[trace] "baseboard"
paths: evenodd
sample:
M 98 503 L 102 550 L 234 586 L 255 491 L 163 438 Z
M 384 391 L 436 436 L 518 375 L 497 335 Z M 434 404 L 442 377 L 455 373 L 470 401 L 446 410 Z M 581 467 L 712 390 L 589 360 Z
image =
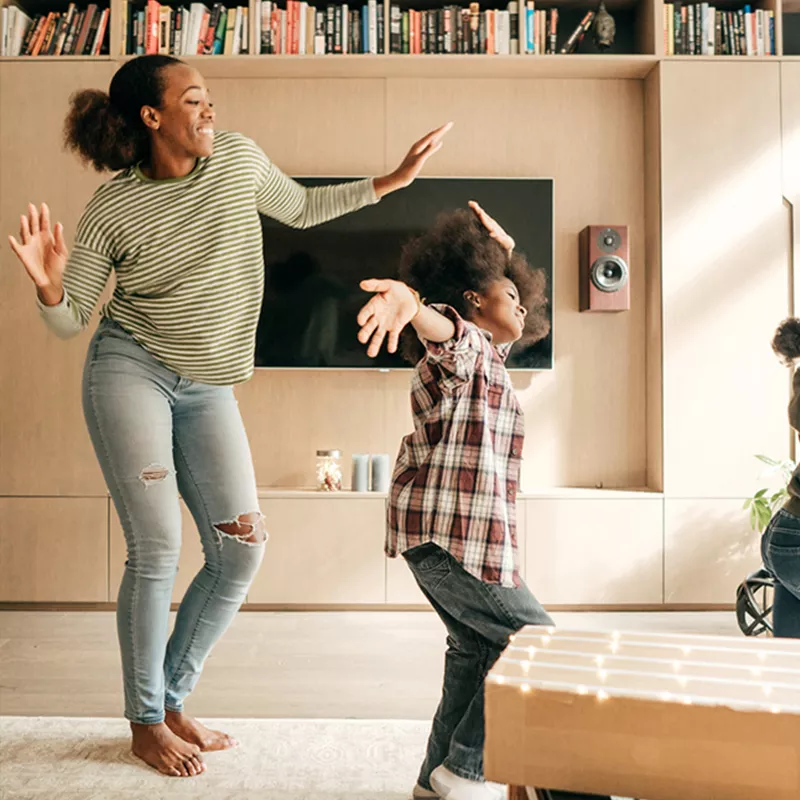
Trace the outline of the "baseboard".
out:
M 431 610 L 429 606 L 422 604 L 275 604 L 253 603 L 244 605 L 241 610 L 247 612 L 374 612 L 378 611 L 391 612 L 426 612 Z M 736 607 L 732 604 L 654 604 L 632 605 L 617 604 L 607 605 L 581 605 L 558 604 L 545 606 L 550 612 L 605 613 L 668 612 L 733 612 Z M 81 602 L 68 603 L 50 602 L 0 602 L 0 611 L 35 611 L 58 612 L 83 611 L 114 611 L 117 603 Z M 177 604 L 172 604 L 172 610 L 177 610 Z

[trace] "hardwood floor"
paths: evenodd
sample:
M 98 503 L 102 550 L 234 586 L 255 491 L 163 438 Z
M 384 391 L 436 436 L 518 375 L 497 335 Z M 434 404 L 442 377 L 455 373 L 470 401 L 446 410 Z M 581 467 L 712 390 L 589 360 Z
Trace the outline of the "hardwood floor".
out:
M 431 612 L 241 612 L 212 654 L 187 710 L 204 717 L 430 719 L 439 699 L 445 631 L 437 617 Z M 122 692 L 114 613 L 102 611 L 76 612 L 0 611 L 0 715 L 120 716 Z M 648 629 L 736 635 L 735 615 L 727 612 L 628 612 L 620 613 L 554 613 L 557 625 L 606 629 Z

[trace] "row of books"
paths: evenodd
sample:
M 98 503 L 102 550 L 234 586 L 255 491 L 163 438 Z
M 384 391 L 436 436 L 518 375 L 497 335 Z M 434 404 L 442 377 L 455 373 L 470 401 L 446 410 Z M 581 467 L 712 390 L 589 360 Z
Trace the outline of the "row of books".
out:
M 280 8 L 279 4 L 270 0 L 260 0 L 257 4 L 256 23 L 259 46 L 261 54 L 278 55 L 330 54 L 382 54 L 386 52 L 383 1 L 369 0 L 359 7 L 345 3 L 337 5 L 331 4 L 318 8 L 301 0 L 287 0 L 285 9 Z
M 202 2 L 193 2 L 188 6 L 174 7 L 160 4 L 157 0 L 148 0 L 145 9 L 136 8 L 126 0 L 122 0 L 124 18 L 126 22 L 124 52 L 131 55 L 162 54 L 177 56 L 200 55 L 237 55 L 250 53 L 250 31 L 249 6 L 227 7 L 218 2 L 209 7 Z
M 487 54 L 508 55 L 550 53 L 556 52 L 559 16 L 557 9 L 536 9 L 532 0 L 519 12 L 519 4 L 512 0 L 506 9 L 491 9 L 481 10 L 475 1 L 467 8 L 449 6 L 439 9 L 418 11 L 411 9 L 405 10 L 394 4 L 390 5 L 390 52 L 404 54 Z
M 504 55 L 575 52 L 593 23 L 594 11 L 587 13 L 559 51 L 557 47 L 559 14 L 556 8 L 536 9 L 534 0 L 510 0 L 506 8 L 481 10 L 478 2 L 471 2 L 468 7 L 451 6 L 423 11 L 402 8 L 394 3 L 390 5 L 389 36 L 388 49 L 384 39 L 383 2 L 371 0 L 359 7 L 331 4 L 318 8 L 303 0 L 287 0 L 285 10 L 275 0 L 258 0 L 255 17 L 256 33 L 260 53 L 285 55 L 366 53 L 425 54 L 500 54 Z
M 738 10 L 721 10 L 708 3 L 686 5 L 679 3 L 666 3 L 664 9 L 664 24 L 665 46 L 667 55 L 721 55 L 754 56 L 775 55 L 775 25 L 774 10 L 754 9 L 748 5 Z
M 84 10 L 79 10 L 75 3 L 70 3 L 66 11 L 43 13 L 31 17 L 21 8 L 16 5 L 5 5 L 0 11 L 0 56 L 48 56 L 77 55 L 95 56 L 108 53 L 107 35 L 110 10 L 91 3 Z

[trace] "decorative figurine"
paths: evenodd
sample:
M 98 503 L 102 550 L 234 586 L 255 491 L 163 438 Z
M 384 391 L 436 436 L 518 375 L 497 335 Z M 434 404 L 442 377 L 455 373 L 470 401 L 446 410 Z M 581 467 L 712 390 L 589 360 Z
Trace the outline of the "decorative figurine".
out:
M 604 0 L 601 0 L 594 21 L 594 25 L 593 36 L 595 45 L 603 52 L 613 45 L 615 39 L 616 25 L 614 19 L 609 13 L 606 8 Z

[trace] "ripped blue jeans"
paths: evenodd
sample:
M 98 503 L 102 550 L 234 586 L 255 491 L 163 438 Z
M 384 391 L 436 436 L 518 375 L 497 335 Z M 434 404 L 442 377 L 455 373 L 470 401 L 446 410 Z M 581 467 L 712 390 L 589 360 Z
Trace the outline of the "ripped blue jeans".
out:
M 123 670 L 126 719 L 149 725 L 163 721 L 166 710 L 182 711 L 184 699 L 194 688 L 208 653 L 234 618 L 262 561 L 265 539 L 249 445 L 232 387 L 206 385 L 179 376 L 150 354 L 117 323 L 104 318 L 91 341 L 83 375 L 83 406 L 89 433 L 126 538 L 127 561 L 118 596 L 117 623 Z M 169 629 L 169 610 L 181 545 L 181 517 L 179 493 L 193 515 L 202 539 L 205 563 L 182 599 L 171 635 Z

